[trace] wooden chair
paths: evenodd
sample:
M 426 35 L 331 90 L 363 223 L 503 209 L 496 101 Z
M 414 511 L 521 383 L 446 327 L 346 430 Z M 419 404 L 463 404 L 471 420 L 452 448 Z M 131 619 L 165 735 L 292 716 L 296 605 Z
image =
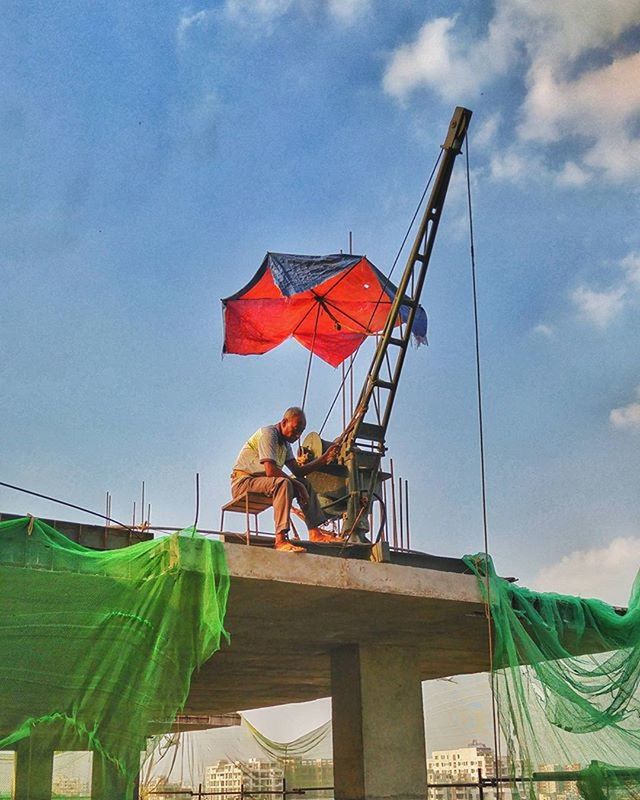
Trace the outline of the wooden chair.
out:
M 245 515 L 246 527 L 245 531 L 246 539 L 246 543 L 250 545 L 250 537 L 251 533 L 259 534 L 258 525 L 258 520 L 259 514 L 268 509 L 273 505 L 271 499 L 261 494 L 252 493 L 247 491 L 239 495 L 221 507 L 220 531 L 224 532 L 224 517 L 227 512 L 242 513 Z M 250 521 L 251 516 L 254 520 L 254 531 L 251 530 Z
M 246 544 L 251 544 L 251 533 L 255 534 L 254 543 L 264 546 L 273 546 L 274 534 L 265 534 L 261 535 L 258 529 L 258 517 L 264 511 L 272 507 L 272 501 L 264 495 L 250 492 L 244 492 L 221 507 L 220 533 L 224 535 L 224 517 L 227 512 L 241 513 L 245 515 L 245 534 Z M 292 519 L 290 519 L 291 527 L 295 540 L 299 539 L 299 535 Z M 254 530 L 251 529 L 250 522 L 252 516 L 254 520 Z

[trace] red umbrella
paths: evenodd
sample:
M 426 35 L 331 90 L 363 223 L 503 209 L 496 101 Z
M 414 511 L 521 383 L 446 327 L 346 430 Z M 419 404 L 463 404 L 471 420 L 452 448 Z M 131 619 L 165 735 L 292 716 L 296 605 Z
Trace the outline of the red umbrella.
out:
M 225 329 L 224 352 L 244 355 L 266 353 L 290 337 L 335 367 L 356 351 L 366 336 L 383 330 L 397 288 L 365 257 L 357 255 L 304 256 L 287 254 L 267 253 L 260 268 L 249 283 L 237 293 L 223 300 Z M 426 340 L 427 319 L 423 308 L 419 307 L 412 332 L 419 343 Z M 405 318 L 409 308 L 403 307 L 399 316 Z

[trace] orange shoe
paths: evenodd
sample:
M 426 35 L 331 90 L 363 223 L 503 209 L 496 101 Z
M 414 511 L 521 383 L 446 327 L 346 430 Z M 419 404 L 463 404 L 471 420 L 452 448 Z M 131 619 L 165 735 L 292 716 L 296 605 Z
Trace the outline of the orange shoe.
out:
M 313 542 L 325 542 L 339 544 L 344 544 L 344 540 L 342 537 L 336 536 L 316 528 L 309 529 L 309 540 Z
M 295 545 L 288 541 L 281 541 L 283 542 L 278 542 L 274 545 L 275 549 L 279 551 L 290 552 L 305 552 L 305 548 Z

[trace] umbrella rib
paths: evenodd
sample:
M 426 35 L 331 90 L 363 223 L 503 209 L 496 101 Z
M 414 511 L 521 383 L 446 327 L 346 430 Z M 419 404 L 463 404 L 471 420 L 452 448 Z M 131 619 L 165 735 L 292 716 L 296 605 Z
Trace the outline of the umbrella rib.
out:
M 340 326 L 341 324 L 339 320 L 331 313 L 327 307 L 327 304 L 332 305 L 337 310 L 343 313 L 339 307 L 326 300 L 326 296 L 317 295 L 312 289 L 311 292 L 316 302 L 315 306 L 318 308 L 318 316 L 316 319 L 316 323 L 315 330 L 317 330 L 320 309 L 323 310 L 336 325 Z M 297 324 L 293 330 L 291 335 L 295 335 L 298 329 L 308 316 L 314 307 L 312 304 Z M 352 320 L 357 324 L 359 324 L 356 320 Z M 345 316 L 349 316 L 347 313 Z
M 369 327 L 364 325 L 341 308 L 331 301 L 327 300 L 326 295 L 323 298 L 326 304 L 330 305 L 337 311 L 345 316 L 350 320 L 356 325 L 363 329 L 366 334 L 370 334 L 374 333 Z M 336 324 L 340 324 L 338 320 L 325 308 L 325 310 L 329 315 L 336 323 Z M 372 315 L 370 322 L 372 321 L 373 317 Z
M 365 334 L 371 335 L 373 332 L 369 327 L 375 313 L 375 311 L 381 300 L 385 290 L 381 286 L 381 295 L 377 302 L 368 324 L 366 326 L 346 312 L 334 302 L 328 298 L 329 293 L 333 291 L 351 272 L 361 262 L 357 262 L 343 272 L 344 273 L 327 291 L 324 295 L 318 295 L 312 289 L 311 292 L 317 303 L 337 325 L 341 325 L 340 321 L 331 313 L 327 307 L 328 304 L 334 309 L 345 316 L 358 327 L 362 329 Z M 290 335 L 295 335 L 299 328 L 309 315 L 313 308 L 313 304 L 305 312 L 294 328 Z M 318 321 L 316 320 L 316 330 Z
M 300 326 L 306 319 L 309 315 L 315 306 L 311 305 L 310 305 L 292 331 L 290 335 L 295 335 L 296 332 Z
M 327 290 L 326 294 L 320 297 L 327 297 L 329 293 L 335 289 L 351 272 L 362 260 L 361 258 L 360 261 L 358 261 L 350 267 L 346 269 L 337 281 Z
M 339 321 L 331 311 L 327 308 L 327 304 L 332 305 L 330 302 L 325 300 L 325 296 L 319 296 L 314 294 L 318 301 L 318 308 L 323 309 L 329 317 L 340 329 L 341 325 Z M 335 308 L 337 307 L 334 305 L 332 306 Z

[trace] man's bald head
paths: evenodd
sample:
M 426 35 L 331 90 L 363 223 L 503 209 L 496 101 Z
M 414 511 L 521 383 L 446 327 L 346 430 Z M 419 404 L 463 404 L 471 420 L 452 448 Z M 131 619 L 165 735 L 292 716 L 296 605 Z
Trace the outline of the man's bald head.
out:
M 306 427 L 306 417 L 302 408 L 294 406 L 286 409 L 280 424 L 280 429 L 283 436 L 287 441 L 292 442 L 296 441 L 301 435 Z

